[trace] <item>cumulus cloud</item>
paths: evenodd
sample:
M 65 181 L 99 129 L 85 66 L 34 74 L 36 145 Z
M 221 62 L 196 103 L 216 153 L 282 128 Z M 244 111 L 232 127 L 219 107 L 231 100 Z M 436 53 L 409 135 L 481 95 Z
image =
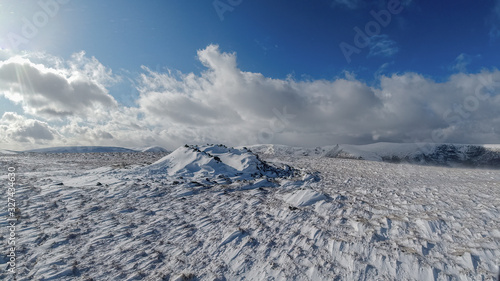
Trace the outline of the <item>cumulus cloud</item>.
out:
M 215 45 L 211 45 L 198 52 L 198 58 L 208 68 L 201 75 L 174 73 L 159 73 L 146 69 L 141 78 L 140 96 L 138 102 L 140 110 L 144 112 L 145 118 L 151 125 L 165 127 L 164 136 L 173 141 L 192 140 L 196 142 L 217 141 L 232 143 L 242 143 L 271 142 L 308 145 L 326 144 L 336 142 L 363 143 L 374 141 L 420 141 L 437 138 L 438 133 L 446 132 L 446 137 L 440 136 L 439 140 L 446 141 L 482 142 L 468 132 L 463 134 L 459 126 L 481 123 L 489 124 L 497 115 L 495 107 L 499 105 L 499 90 L 500 74 L 497 70 L 471 74 L 457 74 L 450 77 L 449 81 L 439 83 L 416 73 L 397 74 L 390 76 L 380 76 L 380 85 L 376 88 L 355 79 L 345 79 L 302 81 L 290 79 L 271 79 L 260 74 L 242 71 L 237 66 L 235 53 L 224 53 Z M 499 132 L 480 132 L 491 141 Z M 488 95 L 481 94 L 486 90 L 490 91 Z M 461 122 L 449 122 L 457 119 Z
M 335 126 L 333 120 L 343 119 L 348 124 L 376 109 L 381 104 L 369 87 L 360 82 L 343 79 L 332 81 L 321 80 L 312 82 L 300 82 L 292 80 L 269 79 L 260 74 L 241 71 L 236 64 L 236 55 L 232 53 L 221 53 L 217 45 L 211 45 L 198 52 L 198 58 L 208 69 L 199 76 L 193 74 L 177 75 L 170 73 L 156 73 L 146 68 L 147 73 L 143 74 L 138 103 L 146 118 L 156 126 L 165 126 L 172 134 L 187 135 L 199 141 L 224 141 L 242 143 L 251 143 L 271 141 L 279 135 L 283 137 L 290 133 L 289 141 L 294 141 L 294 132 L 302 135 L 311 134 L 322 134 L 326 131 L 334 133 L 343 129 Z
M 440 83 L 434 81 L 419 74 L 409 73 L 382 78 L 379 95 L 383 97 L 386 117 L 382 128 L 387 131 L 397 132 L 394 136 L 404 141 L 422 141 L 480 143 L 497 142 L 498 136 L 498 112 L 494 109 L 500 105 L 500 72 L 496 70 L 472 74 L 459 73 L 451 76 L 448 81 Z
M 59 59 L 48 56 L 39 55 L 31 57 L 15 56 L 0 62 L 0 95 L 14 102 L 22 104 L 24 111 L 33 115 L 51 118 L 74 116 L 85 116 L 96 109 L 116 107 L 117 103 L 109 93 L 106 88 L 114 79 L 110 71 L 108 70 L 94 58 L 90 59 L 84 57 L 84 53 L 79 53 L 74 55 L 70 61 L 64 62 Z M 36 60 L 43 61 L 43 63 L 35 63 Z
M 61 108 L 73 114 L 54 125 L 12 113 L 5 113 L 0 122 L 0 143 L 44 144 L 141 146 L 162 145 L 172 149 L 185 143 L 225 143 L 231 145 L 242 145 L 260 143 L 278 143 L 292 145 L 313 146 L 340 143 L 370 143 L 375 141 L 418 142 L 497 143 L 500 138 L 500 114 L 500 71 L 495 69 L 472 73 L 458 72 L 445 81 L 436 81 L 419 73 L 377 74 L 376 83 L 368 85 L 351 73 L 331 80 L 319 80 L 273 79 L 258 73 L 244 71 L 238 66 L 236 53 L 222 52 L 216 44 L 197 51 L 198 58 L 205 68 L 200 74 L 186 73 L 170 70 L 159 72 L 144 67 L 136 83 L 139 96 L 136 101 L 137 106 L 128 107 L 117 105 L 114 99 L 107 100 L 106 82 L 112 83 L 112 73 L 104 68 L 94 77 L 91 69 L 84 71 L 82 64 L 72 67 L 66 62 L 57 59 L 41 65 L 32 61 L 22 63 L 39 75 L 70 88 L 74 80 L 88 79 L 101 90 L 88 102 L 55 98 L 60 105 L 48 108 L 60 112 Z M 51 94 L 40 90 L 34 95 L 43 106 L 38 106 L 37 101 L 11 89 L 11 98 L 15 100 L 15 93 L 40 115 Z M 103 106 L 110 102 L 113 107 L 103 113 L 97 110 L 91 115 L 83 113 L 75 106 Z M 15 88 L 20 80 L 15 80 L 8 86 Z M 14 79 L 4 73 L 3 81 Z M 43 86 L 31 86 L 39 89 Z
M 34 144 L 46 144 L 55 141 L 60 141 L 61 137 L 57 130 L 46 123 L 38 120 L 25 118 L 25 117 L 13 112 L 5 112 L 0 120 L 1 143 L 5 144 L 20 143 L 29 147 Z

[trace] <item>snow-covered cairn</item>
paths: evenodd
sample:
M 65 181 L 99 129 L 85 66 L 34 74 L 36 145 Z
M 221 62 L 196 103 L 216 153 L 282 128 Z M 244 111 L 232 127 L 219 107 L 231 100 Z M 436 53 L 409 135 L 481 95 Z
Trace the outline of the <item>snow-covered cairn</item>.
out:
M 249 180 L 264 177 L 272 178 L 281 177 L 294 177 L 296 170 L 286 165 L 279 167 L 261 160 L 258 155 L 245 148 L 234 148 L 219 144 L 220 145 L 205 145 L 201 146 L 193 145 L 187 145 L 180 147 L 168 155 L 147 167 L 149 174 L 191 178 L 201 178 L 222 176 L 236 180 Z

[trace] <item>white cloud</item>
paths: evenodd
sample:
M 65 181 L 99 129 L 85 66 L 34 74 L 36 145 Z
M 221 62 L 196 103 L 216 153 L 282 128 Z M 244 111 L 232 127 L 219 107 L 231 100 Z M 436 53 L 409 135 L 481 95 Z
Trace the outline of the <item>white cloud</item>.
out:
M 380 35 L 378 35 L 370 37 L 370 50 L 368 56 L 369 57 L 379 56 L 380 57 L 390 57 L 394 55 L 399 51 L 399 47 L 398 47 L 396 42 L 388 37 L 388 35 L 384 34 Z
M 409 73 L 380 77 L 380 87 L 371 87 L 355 79 L 347 79 L 305 81 L 270 79 L 258 73 L 244 72 L 237 67 L 235 53 L 221 53 L 217 46 L 212 45 L 198 52 L 199 59 L 208 69 L 200 75 L 186 74 L 158 73 L 148 70 L 142 76 L 141 94 L 138 103 L 150 124 L 167 128 L 163 135 L 173 141 L 192 140 L 197 142 L 216 141 L 232 143 L 250 143 L 265 140 L 281 143 L 314 145 L 338 142 L 370 142 L 375 135 L 382 141 L 416 141 L 430 138 L 433 131 L 458 126 L 448 122 L 443 114 L 449 110 L 453 111 L 445 117 L 457 117 L 461 113 L 455 110 L 455 106 L 469 101 L 476 90 L 485 88 L 483 77 L 490 77 L 500 81 L 500 71 L 486 71 L 474 75 L 456 74 L 444 83 L 438 83 L 419 74 Z M 461 123 L 491 122 L 489 118 L 497 116 L 493 105 L 499 105 L 498 86 L 490 79 L 494 95 L 478 102 L 479 109 L 475 109 L 465 118 L 460 117 Z M 482 141 L 471 134 L 459 135 L 457 131 L 447 137 L 446 141 Z M 275 111 L 284 111 L 295 116 L 289 120 L 281 121 Z M 271 134 L 272 138 L 262 137 L 264 133 Z
M 90 59 L 84 57 L 84 53 L 78 53 L 73 56 L 71 60 L 65 63 L 59 59 L 44 55 L 36 54 L 31 57 L 15 56 L 0 62 L 0 94 L 14 102 L 22 104 L 24 111 L 33 115 L 49 118 L 54 118 L 72 116 L 86 116 L 98 109 L 116 107 L 117 103 L 108 92 L 106 88 L 114 79 L 111 73 L 94 58 Z M 43 63 L 34 63 L 38 60 Z
M 466 67 L 470 62 L 470 58 L 465 55 L 467 54 L 461 53 L 455 60 L 455 64 L 452 68 L 455 70 L 457 70 L 460 72 L 466 72 Z
M 481 55 L 477 55 L 473 56 L 463 53 L 462 53 L 455 59 L 454 64 L 451 68 L 453 70 L 455 70 L 459 72 L 463 72 L 463 73 L 467 72 L 467 66 L 473 62 L 473 61 L 478 59 L 481 58 Z
M 389 67 L 393 64 L 395 63 L 393 62 L 386 62 L 388 63 L 383 63 L 377 70 L 374 74 L 374 77 L 377 79 L 379 79 L 383 74 L 387 72 Z
M 0 124 L 2 132 L 0 143 L 17 143 L 57 145 L 102 145 L 135 146 L 161 145 L 171 148 L 187 143 L 225 143 L 231 145 L 241 145 L 259 143 L 277 143 L 310 146 L 340 143 L 367 143 L 375 141 L 413 142 L 422 141 L 436 141 L 469 143 L 498 142 L 500 135 L 500 114 L 500 70 L 486 70 L 473 74 L 459 73 L 452 75 L 447 81 L 437 82 L 418 73 L 406 73 L 387 75 L 378 73 L 376 86 L 367 85 L 350 72 L 343 79 L 299 81 L 289 77 L 285 79 L 271 79 L 259 73 L 245 72 L 238 67 L 236 54 L 222 52 L 215 44 L 198 51 L 198 58 L 206 68 L 199 75 L 172 71 L 158 72 L 145 68 L 137 82 L 139 94 L 135 107 L 126 107 L 116 104 L 112 98 L 109 110 L 94 110 L 92 115 L 83 113 L 73 108 L 75 103 L 82 107 L 95 103 L 104 107 L 107 93 L 105 82 L 112 80 L 113 76 L 106 77 L 102 72 L 111 73 L 104 68 L 95 77 L 84 71 L 82 66 L 76 67 L 76 71 L 67 63 L 56 59 L 44 65 L 27 63 L 33 72 L 68 86 L 75 80 L 88 79 L 101 89 L 101 95 L 91 96 L 91 101 L 55 99 L 74 113 L 56 125 L 10 113 L 4 115 Z M 35 99 L 39 94 L 32 96 L 20 95 L 21 100 L 40 112 Z M 41 95 L 43 104 L 50 95 Z M 13 88 L 20 83 L 15 79 Z
M 62 139 L 57 130 L 45 122 L 33 119 L 26 118 L 14 112 L 5 112 L 0 120 L 0 136 L 1 143 L 5 145 L 20 144 L 28 148 L 35 144 L 47 144 L 53 142 L 61 141 Z
M 221 53 L 216 45 L 212 45 L 198 52 L 199 59 L 208 69 L 199 76 L 189 74 L 178 77 L 169 73 L 160 74 L 149 70 L 142 77 L 141 93 L 138 103 L 147 120 L 156 126 L 165 126 L 172 134 L 186 133 L 192 138 L 202 141 L 219 141 L 237 143 L 261 142 L 272 139 L 262 136 L 265 132 L 274 134 L 277 138 L 286 136 L 277 133 L 290 133 L 298 130 L 302 134 L 323 134 L 326 129 L 335 132 L 338 129 L 331 120 L 340 119 L 344 120 L 361 118 L 380 104 L 370 88 L 360 82 L 341 79 L 334 81 L 299 82 L 292 80 L 269 79 L 258 73 L 243 72 L 236 67 L 236 54 Z M 297 115 L 291 120 L 280 120 L 279 116 L 284 115 L 284 107 L 289 114 Z M 358 111 L 357 117 L 353 118 L 354 111 Z

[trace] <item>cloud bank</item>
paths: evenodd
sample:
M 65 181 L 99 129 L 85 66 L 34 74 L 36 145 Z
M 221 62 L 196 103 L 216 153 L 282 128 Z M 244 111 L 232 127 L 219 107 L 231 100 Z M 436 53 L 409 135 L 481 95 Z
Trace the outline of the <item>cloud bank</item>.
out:
M 0 89 L 5 97 L 22 104 L 25 111 L 31 118 L 24 117 L 24 123 L 17 125 L 10 121 L 11 113 L 4 114 L 0 124 L 6 134 L 2 142 L 12 144 L 27 141 L 35 145 L 41 141 L 55 145 L 62 143 L 134 146 L 149 145 L 161 145 L 171 148 L 187 143 L 210 143 L 219 142 L 235 145 L 270 143 L 310 146 L 340 143 L 369 143 L 377 141 L 408 142 L 420 142 L 497 143 L 500 138 L 500 115 L 498 111 L 500 104 L 500 71 L 494 69 L 472 74 L 462 72 L 451 75 L 447 81 L 437 82 L 419 73 L 401 73 L 379 77 L 374 86 L 349 76 L 322 80 L 273 79 L 258 73 L 246 72 L 238 67 L 236 53 L 223 53 L 217 45 L 210 45 L 196 53 L 205 70 L 198 75 L 173 71 L 159 72 L 145 68 L 138 78 L 137 89 L 140 94 L 134 107 L 120 106 L 107 90 L 106 85 L 117 79 L 95 59 L 88 59 L 82 54 L 74 56 L 70 62 L 38 64 L 27 58 L 20 60 L 9 59 L 0 63 Z M 43 123 L 55 117 L 63 118 L 62 124 Z M 24 74 L 17 76 L 11 72 L 20 70 Z
M 113 97 L 108 93 L 105 82 L 106 76 L 110 77 L 109 73 L 101 73 L 104 68 L 95 58 L 89 59 L 84 58 L 84 52 L 73 56 L 72 60 L 65 65 L 58 61 L 55 66 L 49 66 L 42 64 L 37 64 L 28 58 L 20 56 L 16 56 L 0 62 L 0 94 L 11 101 L 22 104 L 24 110 L 28 113 L 50 118 L 73 116 L 85 116 L 97 108 L 109 108 L 117 105 Z M 49 59 L 54 62 L 57 58 L 45 57 L 45 64 L 49 64 Z
M 9 112 L 5 112 L 0 120 L 0 143 L 12 141 L 18 142 L 22 144 L 27 143 L 44 144 L 48 144 L 53 141 L 60 140 L 60 136 L 55 128 L 51 127 L 46 122 L 38 121 L 40 120 L 29 119 L 15 113 Z

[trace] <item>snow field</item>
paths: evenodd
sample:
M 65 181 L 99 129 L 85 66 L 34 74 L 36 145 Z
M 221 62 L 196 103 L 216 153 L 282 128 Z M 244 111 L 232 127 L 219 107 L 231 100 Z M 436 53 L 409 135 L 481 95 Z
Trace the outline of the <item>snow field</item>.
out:
M 132 163 L 154 162 L 159 159 L 138 153 L 125 162 L 130 164 L 113 166 L 111 158 L 105 167 L 93 158 L 109 157 L 98 153 L 83 160 L 75 156 L 50 156 L 51 165 L 42 166 L 45 156 L 7 156 L 0 161 L 3 167 L 9 161 L 19 165 L 20 184 L 16 198 L 20 204 L 21 217 L 18 232 L 18 280 L 190 280 L 494 280 L 498 269 L 497 259 L 500 255 L 500 175 L 496 170 L 458 169 L 394 164 L 344 159 L 300 157 L 274 157 L 267 161 L 285 163 L 293 167 L 311 172 L 285 177 L 249 177 L 256 172 L 252 169 L 242 177 L 239 173 L 249 166 L 243 163 L 236 172 L 230 169 L 223 170 L 226 177 L 203 179 L 220 166 L 212 166 L 213 171 L 200 164 L 194 169 L 182 169 L 206 161 L 197 155 L 172 174 L 159 172 L 158 162 L 150 167 L 157 172 L 143 173 L 146 168 Z M 235 152 L 231 161 L 231 168 L 243 162 Z M 6 271 L 1 271 L 0 279 L 9 280 Z M 124 163 L 122 157 L 115 162 Z

